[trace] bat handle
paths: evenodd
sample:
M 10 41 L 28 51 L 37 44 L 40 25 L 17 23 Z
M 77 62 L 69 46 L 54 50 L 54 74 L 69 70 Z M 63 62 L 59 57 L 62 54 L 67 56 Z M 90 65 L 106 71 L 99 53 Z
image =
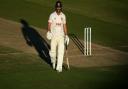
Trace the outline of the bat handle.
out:
M 68 69 L 70 69 L 69 62 L 68 58 L 66 58 L 67 64 Z

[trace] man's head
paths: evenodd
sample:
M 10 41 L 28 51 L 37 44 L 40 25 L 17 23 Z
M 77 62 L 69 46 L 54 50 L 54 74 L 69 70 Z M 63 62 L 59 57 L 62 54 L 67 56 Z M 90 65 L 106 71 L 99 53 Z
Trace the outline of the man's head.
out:
M 58 0 L 55 5 L 55 9 L 58 14 L 62 11 L 62 5 L 61 1 Z

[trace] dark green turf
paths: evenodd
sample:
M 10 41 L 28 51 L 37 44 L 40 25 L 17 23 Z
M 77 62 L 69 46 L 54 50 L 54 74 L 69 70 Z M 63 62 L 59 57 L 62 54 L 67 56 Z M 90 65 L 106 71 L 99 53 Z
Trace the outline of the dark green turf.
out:
M 35 55 L 29 54 L 25 54 L 18 50 L 3 46 L 0 46 L 0 89 L 127 89 L 128 69 L 128 65 L 112 66 L 108 67 L 90 68 L 79 68 L 71 67 L 71 71 L 62 70 L 64 71 L 62 73 L 58 73 L 51 68 L 48 64 L 44 62 L 44 60 L 40 58 Z M 64 11 L 67 17 L 67 22 L 70 33 L 75 33 L 81 38 L 83 38 L 83 31 L 85 26 L 92 26 L 92 38 L 93 42 L 104 45 L 108 46 L 124 51 L 128 52 L 128 48 L 122 47 L 128 45 L 127 35 L 128 33 L 128 26 L 127 24 L 128 20 L 127 16 L 128 12 L 127 13 L 128 5 L 127 7 L 128 0 L 81 0 L 77 1 L 73 0 L 63 0 L 64 6 Z M 13 20 L 19 22 L 21 18 L 26 20 L 30 24 L 42 28 L 47 28 L 47 21 L 50 13 L 54 10 L 53 6 L 55 0 L 0 0 L 0 17 L 7 19 Z
M 120 89 L 124 88 L 124 84 L 126 87 L 127 76 L 127 72 L 128 66 L 119 66 L 111 67 L 93 68 L 77 68 L 71 67 L 71 70 L 69 71 L 63 70 L 63 72 L 61 73 L 57 73 L 56 71 L 52 70 L 52 68 L 39 58 L 29 56 L 21 55 L 12 56 L 14 55 L 9 55 L 7 55 L 12 57 L 10 57 L 0 56 L 1 59 L 2 57 L 2 60 L 0 60 L 0 88 L 3 89 L 44 89 L 44 88 L 51 89 L 61 88 L 62 89 L 116 89 Z
M 82 68 L 76 68 L 71 66 L 71 70 L 68 71 L 64 69 L 62 73 L 58 73 L 54 70 L 52 70 L 52 68 L 40 58 L 35 55 L 29 54 L 20 53 L 18 54 L 8 54 L 7 51 L 10 53 L 11 52 L 7 50 L 11 50 L 11 48 L 6 49 L 6 46 L 3 51 L 5 51 L 7 52 L 3 55 L 0 54 L 0 89 L 124 89 L 126 88 L 127 89 L 126 86 L 128 71 L 128 67 L 127 65 L 113 66 L 108 67 Z M 1 45 L 0 47 L 1 49 Z

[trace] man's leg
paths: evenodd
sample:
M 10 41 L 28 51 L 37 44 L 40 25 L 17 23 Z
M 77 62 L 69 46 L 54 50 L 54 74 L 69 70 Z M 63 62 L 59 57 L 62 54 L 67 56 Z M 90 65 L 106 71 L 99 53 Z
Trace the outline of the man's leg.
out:
M 60 37 L 58 41 L 58 55 L 57 66 L 56 70 L 59 72 L 62 72 L 63 59 L 64 53 L 64 38 L 62 37 Z
M 54 37 L 51 41 L 51 49 L 49 53 L 50 55 L 53 68 L 54 69 L 55 69 L 56 63 L 56 50 L 57 42 L 55 38 Z

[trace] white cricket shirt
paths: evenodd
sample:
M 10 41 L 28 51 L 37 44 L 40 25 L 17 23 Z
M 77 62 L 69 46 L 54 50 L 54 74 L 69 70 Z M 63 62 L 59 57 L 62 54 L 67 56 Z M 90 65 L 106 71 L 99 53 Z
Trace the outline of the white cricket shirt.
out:
M 56 11 L 52 13 L 49 18 L 48 22 L 51 23 L 51 31 L 54 36 L 64 36 L 64 30 L 63 25 L 66 24 L 66 17 L 65 16 L 61 11 L 60 15 L 57 15 Z

